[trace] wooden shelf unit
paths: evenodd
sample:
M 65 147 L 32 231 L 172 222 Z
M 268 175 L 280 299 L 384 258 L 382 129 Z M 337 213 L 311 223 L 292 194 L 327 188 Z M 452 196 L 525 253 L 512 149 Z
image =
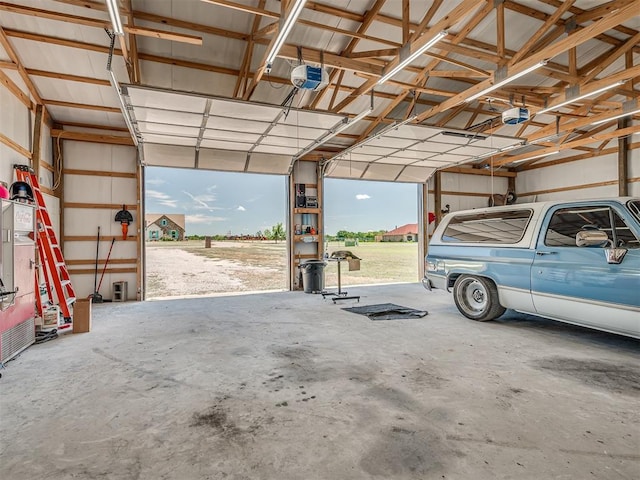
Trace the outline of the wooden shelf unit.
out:
M 309 161 L 297 161 L 290 177 L 290 195 L 289 204 L 291 236 L 290 261 L 291 269 L 290 276 L 292 290 L 301 290 L 299 264 L 309 260 L 320 260 L 323 256 L 323 248 L 324 244 L 322 207 L 323 203 L 321 170 L 317 162 Z M 302 207 L 306 202 L 297 203 L 297 197 L 303 195 L 307 197 L 314 197 L 317 202 L 317 207 Z M 313 227 L 315 233 L 306 233 L 306 226 Z M 296 228 L 300 231 L 305 233 L 296 233 Z

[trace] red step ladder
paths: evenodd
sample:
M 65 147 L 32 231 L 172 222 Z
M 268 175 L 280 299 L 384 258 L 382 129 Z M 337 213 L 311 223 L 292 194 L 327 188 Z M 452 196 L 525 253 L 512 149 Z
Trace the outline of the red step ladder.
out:
M 14 165 L 17 180 L 28 183 L 32 187 L 36 210 L 36 221 L 37 225 L 36 232 L 37 237 L 36 241 L 49 304 L 55 305 L 53 292 L 66 322 L 70 321 L 72 317 L 70 307 L 75 302 L 76 298 L 69 274 L 49 216 L 37 177 L 32 169 L 24 165 Z M 43 303 L 40 293 L 38 268 L 36 271 L 35 279 L 36 291 L 36 307 L 39 315 L 43 316 Z

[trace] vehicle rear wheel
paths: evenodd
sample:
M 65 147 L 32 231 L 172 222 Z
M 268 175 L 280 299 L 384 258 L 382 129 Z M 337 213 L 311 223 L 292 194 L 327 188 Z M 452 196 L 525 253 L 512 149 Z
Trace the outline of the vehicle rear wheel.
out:
M 490 280 L 482 277 L 478 277 L 470 275 L 461 275 L 455 282 L 453 289 L 454 300 L 459 311 L 465 316 L 470 319 L 478 321 L 486 321 L 495 319 L 501 316 L 507 310 L 500 304 L 496 285 Z

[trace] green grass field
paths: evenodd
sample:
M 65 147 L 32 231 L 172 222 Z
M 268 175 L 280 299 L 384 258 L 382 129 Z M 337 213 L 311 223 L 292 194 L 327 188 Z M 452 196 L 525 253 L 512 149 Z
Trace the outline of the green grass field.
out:
M 217 260 L 229 260 L 242 269 L 234 269 L 234 275 L 242 281 L 242 287 L 233 291 L 279 290 L 286 289 L 286 245 L 283 241 L 276 244 L 272 241 L 254 242 L 249 241 L 235 242 L 214 241 L 210 249 L 204 248 L 204 241 L 195 241 L 179 242 L 155 242 L 147 243 L 147 254 L 161 254 L 162 249 L 178 248 L 197 255 Z M 343 242 L 329 242 L 326 246 L 326 252 L 331 253 L 337 250 L 348 250 L 361 258 L 360 271 L 348 271 L 348 265 L 345 261 L 341 266 L 342 285 L 368 284 L 418 281 L 418 243 L 362 243 L 354 247 L 345 247 Z M 337 286 L 337 263 L 329 261 L 325 269 L 325 286 L 329 288 Z M 148 279 L 156 278 L 154 272 L 148 272 Z M 155 282 L 150 282 L 148 286 L 150 289 Z M 185 269 L 191 268 L 185 264 Z

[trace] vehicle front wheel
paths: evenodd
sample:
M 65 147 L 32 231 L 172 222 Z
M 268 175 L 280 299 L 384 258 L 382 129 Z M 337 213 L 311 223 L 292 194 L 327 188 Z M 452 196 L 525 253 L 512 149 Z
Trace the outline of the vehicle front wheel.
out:
M 507 310 L 500 304 L 496 285 L 490 280 L 482 277 L 478 277 L 470 275 L 461 275 L 455 282 L 453 289 L 454 300 L 459 311 L 465 316 L 470 319 L 478 321 L 486 321 L 495 319 L 501 316 Z

